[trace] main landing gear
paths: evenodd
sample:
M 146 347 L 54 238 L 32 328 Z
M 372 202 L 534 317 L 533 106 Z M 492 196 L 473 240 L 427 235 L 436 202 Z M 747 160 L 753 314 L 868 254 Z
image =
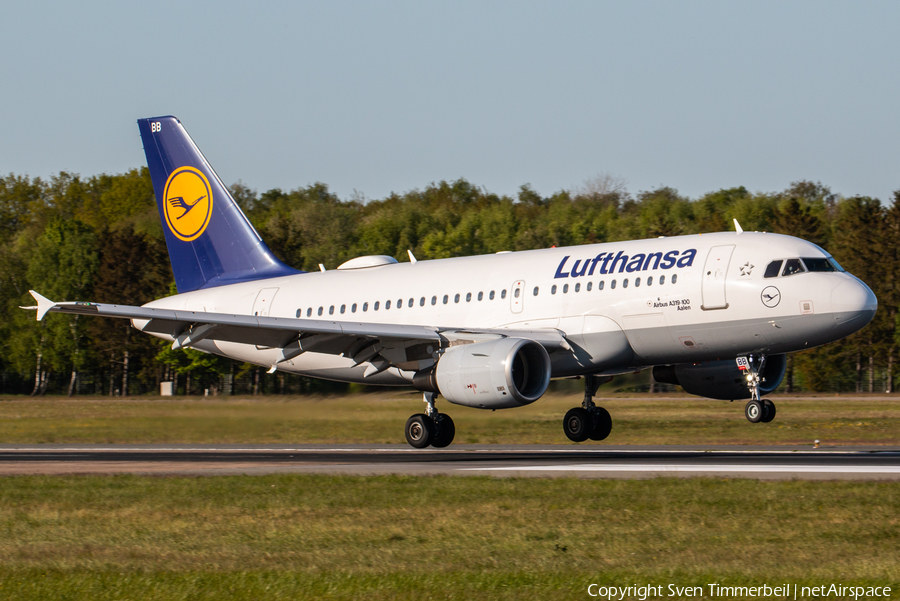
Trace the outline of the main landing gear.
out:
M 758 358 L 758 366 L 754 362 L 754 358 L 751 354 L 747 359 L 745 368 L 746 374 L 747 385 L 751 393 L 751 399 L 745 407 L 745 417 L 752 423 L 757 423 L 761 422 L 766 423 L 770 422 L 775 418 L 776 412 L 776 408 L 774 403 L 767 399 L 761 399 L 759 393 L 760 373 L 765 365 L 766 359 L 764 355 Z
M 602 378 L 587 374 L 585 378 L 585 394 L 582 406 L 571 409 L 566 413 L 563 422 L 563 428 L 566 436 L 574 442 L 582 442 L 588 439 L 599 441 L 608 437 L 611 431 L 612 424 L 611 417 L 607 410 L 594 404 L 592 399 L 600 385 L 611 380 L 612 378 Z
M 436 393 L 425 392 L 423 401 L 427 404 L 426 412 L 413 415 L 407 421 L 405 431 L 406 439 L 409 444 L 416 448 L 425 448 L 431 446 L 438 448 L 443 448 L 449 446 L 453 440 L 455 433 L 455 426 L 449 415 L 438 413 L 435 404 Z

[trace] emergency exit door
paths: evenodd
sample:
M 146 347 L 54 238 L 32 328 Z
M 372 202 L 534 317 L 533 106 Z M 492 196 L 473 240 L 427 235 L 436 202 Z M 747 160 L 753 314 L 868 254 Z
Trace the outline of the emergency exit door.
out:
M 702 280 L 702 310 L 709 310 L 724 309 L 728 307 L 726 296 L 726 276 L 731 257 L 734 249 L 734 245 L 725 245 L 711 248 L 705 263 Z

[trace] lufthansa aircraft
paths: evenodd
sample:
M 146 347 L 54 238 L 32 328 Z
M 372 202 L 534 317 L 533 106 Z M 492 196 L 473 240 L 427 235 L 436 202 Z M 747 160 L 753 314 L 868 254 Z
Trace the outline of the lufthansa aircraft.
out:
M 49 312 L 128 318 L 138 330 L 173 341 L 173 348 L 192 348 L 291 373 L 339 381 L 412 386 L 424 392 L 425 412 L 409 417 L 405 438 L 413 447 L 447 447 L 454 437 L 453 420 L 434 406 L 438 393 L 451 403 L 482 409 L 512 408 L 535 402 L 544 394 L 551 378 L 584 376 L 584 404 L 568 411 L 563 421 L 564 434 L 573 441 L 602 440 L 611 433 L 611 415 L 592 401 L 599 385 L 613 376 L 651 368 L 657 381 L 680 385 L 689 393 L 722 400 L 749 399 L 744 412 L 750 422 L 769 422 L 775 417 L 775 405 L 761 396 L 776 389 L 785 374 L 785 354 L 835 341 L 861 329 L 874 317 L 878 302 L 870 289 L 818 246 L 791 236 L 749 232 L 719 233 L 599 244 L 437 260 L 400 263 L 390 256 L 361 256 L 335 268 L 307 274 L 284 265 L 268 249 L 177 118 L 168 115 L 138 122 L 179 294 L 138 307 L 84 302 L 54 302 L 33 291 L 39 321 Z

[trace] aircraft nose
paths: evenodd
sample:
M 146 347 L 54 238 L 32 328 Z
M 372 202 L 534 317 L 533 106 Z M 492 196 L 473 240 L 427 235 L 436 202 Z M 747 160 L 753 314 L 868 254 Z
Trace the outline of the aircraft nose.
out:
M 833 289 L 832 294 L 832 308 L 835 321 L 839 328 L 844 330 L 844 335 L 848 335 L 861 329 L 872 320 L 877 309 L 877 299 L 869 287 L 861 281 L 855 278 L 848 278 Z

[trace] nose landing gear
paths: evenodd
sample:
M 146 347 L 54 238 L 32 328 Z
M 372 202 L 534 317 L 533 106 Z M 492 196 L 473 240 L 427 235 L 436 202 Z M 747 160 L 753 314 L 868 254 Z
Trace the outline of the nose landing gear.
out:
M 565 435 L 574 442 L 582 442 L 588 439 L 599 441 L 608 437 L 611 431 L 612 424 L 611 417 L 607 410 L 594 404 L 593 397 L 601 384 L 611 381 L 613 377 L 597 377 L 589 374 L 585 379 L 585 393 L 582 407 L 571 408 L 566 414 L 563 421 L 563 427 Z
M 449 415 L 439 413 L 435 406 L 436 393 L 424 392 L 423 399 L 427 405 L 425 413 L 415 414 L 409 418 L 406 424 L 405 433 L 407 441 L 410 445 L 416 448 L 425 448 L 431 446 L 438 448 L 443 448 L 450 445 L 455 435 L 455 426 Z
M 754 356 L 745 357 L 738 357 L 737 362 L 740 369 L 746 373 L 747 385 L 751 393 L 751 400 L 745 405 L 745 417 L 752 423 L 769 423 L 775 418 L 776 412 L 775 404 L 769 400 L 760 398 L 759 387 L 761 379 L 759 374 L 764 368 L 766 359 L 765 355 L 759 356 L 758 365 L 754 365 Z

